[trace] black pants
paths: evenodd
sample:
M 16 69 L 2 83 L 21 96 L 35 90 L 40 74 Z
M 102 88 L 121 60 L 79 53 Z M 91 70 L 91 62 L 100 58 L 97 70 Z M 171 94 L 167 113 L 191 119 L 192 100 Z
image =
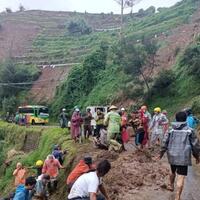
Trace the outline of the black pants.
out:
M 100 136 L 100 130 L 104 127 L 103 124 L 98 124 L 100 125 L 96 125 L 96 129 L 95 134 L 98 139 Z
M 175 165 L 171 165 L 171 171 L 173 174 L 177 173 L 179 175 L 187 176 L 188 172 L 188 166 L 183 166 Z

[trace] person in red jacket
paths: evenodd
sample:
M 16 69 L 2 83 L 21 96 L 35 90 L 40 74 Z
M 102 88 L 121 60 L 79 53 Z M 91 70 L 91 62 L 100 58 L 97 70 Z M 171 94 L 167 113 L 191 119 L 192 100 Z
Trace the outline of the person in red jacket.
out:
M 72 171 L 67 178 L 66 182 L 67 184 L 68 190 L 69 192 L 71 188 L 74 183 L 78 178 L 80 176 L 83 174 L 88 172 L 91 171 L 95 170 L 95 166 L 93 165 L 92 158 L 88 156 L 85 156 L 87 157 L 83 157 L 85 158 L 79 161 L 79 162 Z

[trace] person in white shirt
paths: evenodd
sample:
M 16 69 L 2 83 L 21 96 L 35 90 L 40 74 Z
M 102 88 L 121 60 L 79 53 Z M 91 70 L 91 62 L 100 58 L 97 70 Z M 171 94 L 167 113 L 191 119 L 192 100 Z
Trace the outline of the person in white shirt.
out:
M 68 200 L 110 200 L 104 187 L 101 181 L 101 178 L 107 174 L 111 168 L 111 165 L 109 161 L 105 160 L 102 160 L 98 165 L 96 171 L 92 172 L 86 173 L 80 176 L 73 185 L 70 192 L 68 196 Z M 104 195 L 98 194 L 98 189 Z

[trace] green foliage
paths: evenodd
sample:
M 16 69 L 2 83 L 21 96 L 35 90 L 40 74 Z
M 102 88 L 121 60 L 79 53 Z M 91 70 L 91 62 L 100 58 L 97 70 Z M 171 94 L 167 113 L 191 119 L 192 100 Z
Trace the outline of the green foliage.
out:
M 29 66 L 29 67 L 21 65 L 16 65 L 11 61 L 5 61 L 7 62 L 1 64 L 0 67 L 0 77 L 1 81 L 0 88 L 0 98 L 1 106 L 0 106 L 3 110 L 5 112 L 9 111 L 13 113 L 15 111 L 17 103 L 19 103 L 16 98 L 16 97 L 21 91 L 30 89 L 31 84 L 27 85 L 22 83 L 27 82 L 31 82 L 37 79 L 39 75 L 39 69 L 34 66 Z M 17 84 L 14 83 L 19 83 Z
M 80 99 L 82 99 L 88 95 L 98 82 L 99 80 L 99 76 L 102 71 L 105 70 L 107 58 L 107 52 L 108 48 L 107 44 L 103 43 L 102 43 L 98 49 L 85 58 L 85 59 L 82 65 L 74 67 L 71 71 L 65 83 L 59 89 L 55 98 L 56 99 L 54 103 L 53 104 L 53 108 L 54 112 L 56 109 L 56 114 L 58 115 L 60 108 L 64 106 L 66 107 L 69 112 L 75 105 L 77 105 L 80 101 Z
M 198 79 L 199 77 L 200 79 L 200 66 L 199 68 L 200 60 L 200 46 L 199 42 L 188 47 L 184 53 L 184 54 L 181 59 L 180 64 L 180 66 L 185 68 L 190 75 L 192 75 Z
M 161 72 L 156 78 L 151 89 L 150 96 L 158 96 L 156 95 L 160 96 L 164 96 L 169 95 L 170 86 L 172 85 L 175 80 L 175 75 L 173 71 L 171 70 L 163 70 L 165 71 L 161 71 Z
M 0 142 L 4 145 L 0 145 L 0 194 L 5 195 L 9 194 L 13 189 L 13 178 L 12 174 L 15 168 L 17 162 L 21 162 L 27 167 L 34 166 L 35 162 L 40 159 L 45 161 L 46 156 L 50 154 L 52 150 L 53 145 L 57 144 L 61 145 L 63 149 L 68 149 L 68 154 L 65 160 L 64 164 L 68 170 L 72 167 L 68 164 L 76 153 L 76 147 L 73 142 L 70 138 L 67 131 L 59 128 L 44 128 L 46 129 L 38 128 L 29 128 L 21 127 L 14 125 L 10 125 L 0 122 Z M 25 143 L 25 138 L 29 135 L 37 135 L 39 141 L 38 148 L 28 153 L 20 154 L 15 156 L 11 158 L 11 165 L 5 168 L 3 164 L 6 158 L 7 152 L 12 149 L 16 150 L 18 152 L 22 150 Z M 67 174 L 67 171 L 62 170 L 60 173 L 60 181 L 64 185 Z M 29 169 L 29 174 L 35 174 L 35 172 Z
M 88 26 L 84 20 L 77 20 L 75 21 L 71 21 L 68 26 L 69 27 L 67 27 L 70 34 L 76 36 L 82 35 L 89 34 L 92 32 L 92 29 Z

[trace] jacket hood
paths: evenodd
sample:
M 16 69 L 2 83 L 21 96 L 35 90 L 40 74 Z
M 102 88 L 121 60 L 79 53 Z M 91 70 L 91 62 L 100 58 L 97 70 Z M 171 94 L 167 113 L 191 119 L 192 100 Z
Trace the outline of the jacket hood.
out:
M 182 126 L 182 128 L 186 126 L 187 126 L 187 122 L 186 121 L 184 122 L 172 122 L 171 124 L 173 129 L 180 129 Z

